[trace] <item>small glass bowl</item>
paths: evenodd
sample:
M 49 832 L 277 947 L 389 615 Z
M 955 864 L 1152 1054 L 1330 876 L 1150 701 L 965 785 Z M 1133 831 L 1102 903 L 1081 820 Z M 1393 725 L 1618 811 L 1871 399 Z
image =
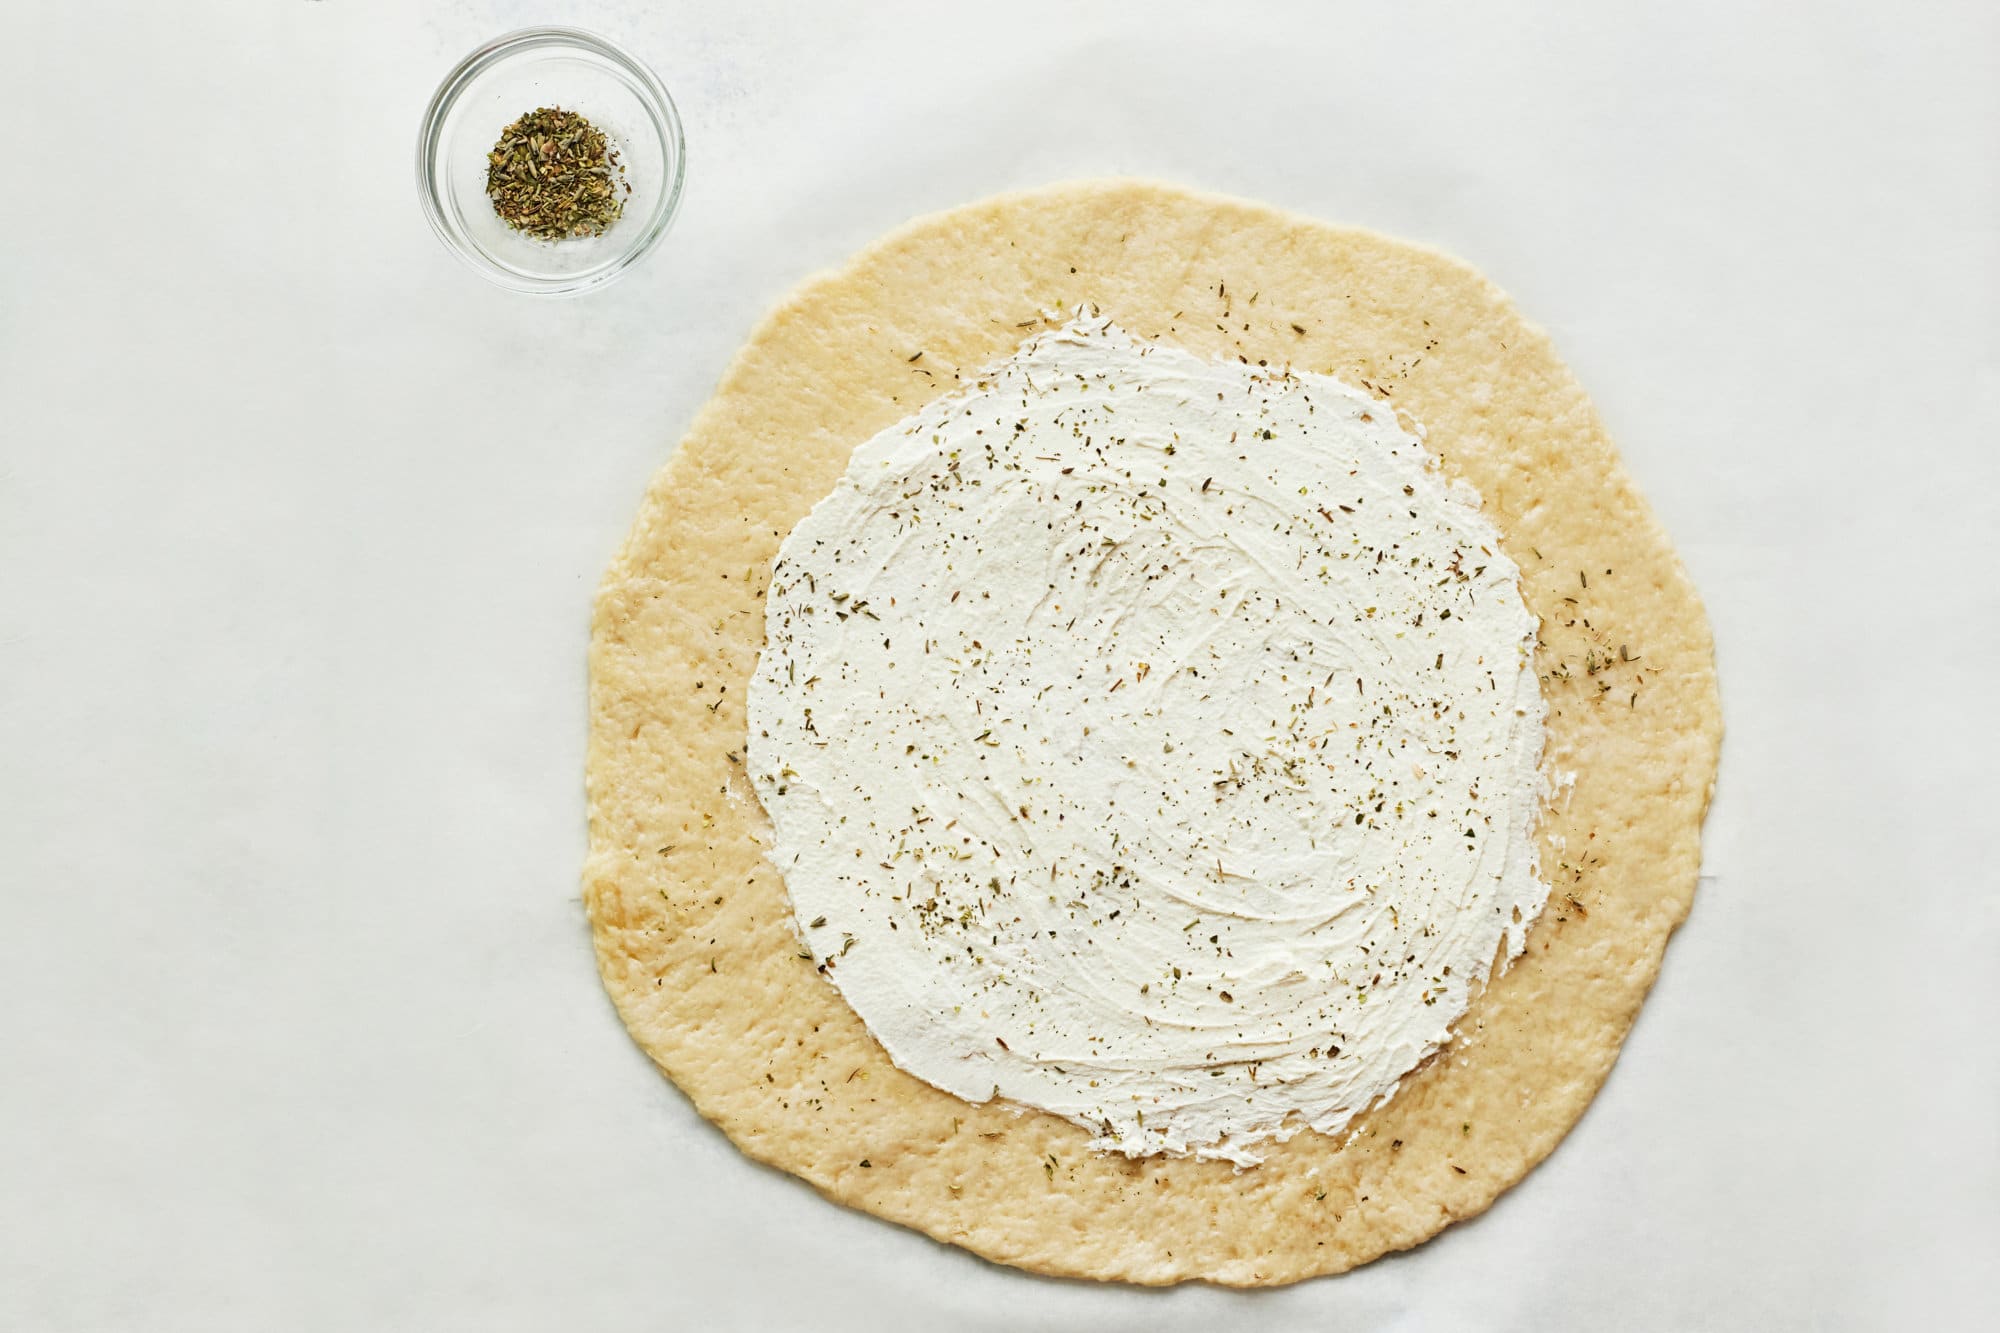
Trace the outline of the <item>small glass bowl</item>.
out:
M 508 33 L 472 52 L 441 84 L 424 116 L 417 157 L 420 194 L 430 224 L 447 246 L 488 279 L 511 290 L 550 295 L 576 294 L 602 286 L 624 273 L 654 248 L 670 227 L 680 202 L 686 149 L 680 120 L 667 89 L 646 65 L 601 37 L 575 29 L 537 28 Z M 623 182 L 631 186 L 622 215 L 599 236 L 542 241 L 512 229 L 500 219 L 485 191 L 488 156 L 504 127 L 538 107 L 559 107 L 581 114 L 607 135 L 625 168 Z

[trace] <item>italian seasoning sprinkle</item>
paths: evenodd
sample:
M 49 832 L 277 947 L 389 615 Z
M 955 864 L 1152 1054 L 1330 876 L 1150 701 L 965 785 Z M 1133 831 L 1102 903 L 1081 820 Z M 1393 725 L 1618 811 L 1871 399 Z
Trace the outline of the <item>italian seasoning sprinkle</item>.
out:
M 621 161 L 604 133 L 578 113 L 545 106 L 525 114 L 504 129 L 489 156 L 486 190 L 498 216 L 512 228 L 541 239 L 554 240 L 600 235 L 621 216 L 625 196 L 632 192 Z

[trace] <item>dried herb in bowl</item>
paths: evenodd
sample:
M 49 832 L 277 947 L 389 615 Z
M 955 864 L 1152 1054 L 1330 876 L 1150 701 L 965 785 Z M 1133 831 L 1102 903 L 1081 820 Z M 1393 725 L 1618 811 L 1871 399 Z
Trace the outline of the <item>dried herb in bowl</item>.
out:
M 606 135 L 579 113 L 545 106 L 525 114 L 504 129 L 489 156 L 486 190 L 498 216 L 508 225 L 531 236 L 551 240 L 600 235 L 622 215 L 624 198 L 632 189 L 624 180 L 625 170 Z

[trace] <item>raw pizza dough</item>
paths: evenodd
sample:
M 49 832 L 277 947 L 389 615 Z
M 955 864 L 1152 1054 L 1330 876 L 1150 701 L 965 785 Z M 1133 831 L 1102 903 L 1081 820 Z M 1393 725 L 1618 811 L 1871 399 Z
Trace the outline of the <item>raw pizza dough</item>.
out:
M 1721 732 L 1709 630 L 1694 589 L 1571 374 L 1496 288 L 1458 261 L 1412 244 L 1150 182 L 1084 182 L 1002 197 L 915 221 L 790 297 L 754 333 L 651 490 L 598 596 L 591 651 L 590 848 L 583 889 L 604 982 L 636 1041 L 745 1153 L 803 1178 L 830 1197 L 1011 1265 L 1053 1274 L 1146 1283 L 1276 1284 L 1346 1270 L 1480 1212 L 1555 1146 L 1603 1081 L 1693 894 Z M 781 876 L 763 858 L 769 823 L 742 773 L 745 689 L 761 646 L 768 567 L 784 535 L 834 485 L 854 446 L 1010 354 L 1030 332 L 1089 302 L 1133 333 L 1201 353 L 1325 372 L 1365 387 L 1422 429 L 1446 468 L 1479 489 L 1541 623 L 1538 665 L 1549 704 L 1549 764 L 1575 776 L 1544 819 L 1542 866 L 1554 889 L 1523 956 L 1474 1002 L 1449 1045 L 1339 1139 L 1303 1131 L 1243 1173 L 1224 1162 L 1093 1154 L 1085 1130 L 1050 1114 L 963 1102 L 898 1070 L 833 988 L 800 953 Z

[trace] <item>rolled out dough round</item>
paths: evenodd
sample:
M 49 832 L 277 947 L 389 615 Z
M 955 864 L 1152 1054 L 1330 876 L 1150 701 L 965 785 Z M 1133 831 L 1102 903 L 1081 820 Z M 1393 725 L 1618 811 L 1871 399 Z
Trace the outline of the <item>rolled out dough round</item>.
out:
M 1144 182 L 1083 182 L 1010 195 L 917 220 L 792 295 L 757 328 L 651 489 L 599 593 L 590 652 L 589 857 L 583 885 L 603 981 L 636 1042 L 745 1153 L 805 1179 L 827 1196 L 1008 1264 L 1046 1273 L 1144 1283 L 1276 1284 L 1349 1269 L 1480 1212 L 1555 1146 L 1604 1080 L 1692 897 L 1721 734 L 1709 628 L 1686 574 L 1549 339 L 1476 272 L 1436 251 L 1246 203 Z M 1521 957 L 1473 1002 L 1450 1044 L 1338 1139 L 1302 1131 L 1241 1173 L 1225 1162 L 1094 1154 L 1085 1130 L 1047 1113 L 964 1102 L 900 1071 L 797 945 L 782 878 L 763 857 L 769 825 L 742 771 L 745 690 L 762 644 L 765 584 L 780 541 L 841 475 L 853 447 L 1009 355 L 1030 332 L 1088 302 L 1132 333 L 1201 353 L 1327 373 L 1367 389 L 1421 429 L 1445 468 L 1478 488 L 1540 622 L 1537 666 L 1549 704 L 1548 767 L 1571 776 L 1544 817 L 1540 862 L 1554 889 Z

